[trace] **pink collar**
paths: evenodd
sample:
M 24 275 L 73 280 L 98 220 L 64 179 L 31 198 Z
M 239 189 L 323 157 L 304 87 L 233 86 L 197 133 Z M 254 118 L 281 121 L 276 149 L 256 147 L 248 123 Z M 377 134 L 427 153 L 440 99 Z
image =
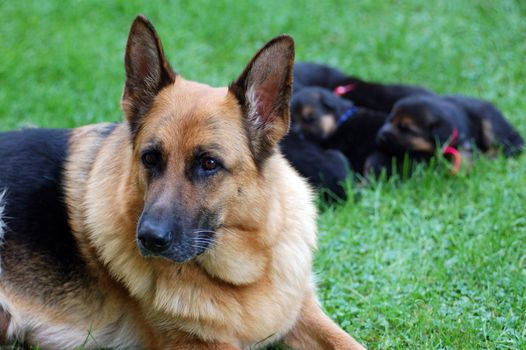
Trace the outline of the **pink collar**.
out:
M 457 142 L 459 133 L 457 128 L 454 128 L 452 134 L 447 143 L 443 146 L 442 151 L 442 155 L 449 155 L 453 157 L 453 163 L 451 171 L 451 174 L 454 175 L 460 170 L 462 163 L 462 158 L 461 154 L 453 145 Z
M 333 93 L 338 96 L 342 96 L 355 89 L 356 88 L 356 84 L 354 83 L 346 85 L 338 86 L 335 89 L 334 87 Z

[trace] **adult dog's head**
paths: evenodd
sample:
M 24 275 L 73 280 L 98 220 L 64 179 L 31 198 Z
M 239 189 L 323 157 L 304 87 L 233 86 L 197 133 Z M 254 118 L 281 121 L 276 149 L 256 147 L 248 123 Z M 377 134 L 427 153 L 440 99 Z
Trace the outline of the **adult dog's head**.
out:
M 289 110 L 294 52 L 293 40 L 287 36 L 280 36 L 267 43 L 252 59 L 241 74 L 229 87 L 216 88 L 183 79 L 172 70 L 164 53 L 158 36 L 148 20 L 139 15 L 131 27 L 125 55 L 126 81 L 122 102 L 130 130 L 138 188 L 144 199 L 144 205 L 137 227 L 136 236 L 138 248 L 143 256 L 159 257 L 180 263 L 196 258 L 213 274 L 222 277 L 220 255 L 214 258 L 215 267 L 203 256 L 214 253 L 212 248 L 218 244 L 228 245 L 237 255 L 250 255 L 271 237 L 251 237 L 260 227 L 254 223 L 262 222 L 267 214 L 268 196 L 262 184 L 271 181 L 272 176 L 267 169 L 269 162 L 275 162 L 276 145 L 289 129 Z M 251 279 L 242 273 L 243 268 L 252 269 L 249 265 L 239 267 L 235 283 Z M 235 259 L 229 259 L 225 264 L 235 263 Z M 264 269 L 258 265 L 254 269 Z

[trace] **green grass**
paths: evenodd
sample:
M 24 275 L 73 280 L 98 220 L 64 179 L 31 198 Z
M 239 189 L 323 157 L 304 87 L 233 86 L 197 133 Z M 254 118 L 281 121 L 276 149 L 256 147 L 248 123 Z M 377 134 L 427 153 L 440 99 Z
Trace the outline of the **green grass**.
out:
M 70 127 L 95 122 L 121 119 L 119 101 L 124 77 L 122 59 L 128 28 L 137 12 L 145 13 L 156 24 L 174 68 L 188 78 L 216 85 L 225 85 L 239 73 L 254 52 L 267 40 L 280 33 L 290 33 L 296 39 L 298 59 L 325 62 L 368 79 L 419 84 L 439 92 L 460 93 L 486 98 L 496 103 L 522 133 L 526 134 L 525 114 L 526 110 L 526 6 L 523 0 L 409 1 L 380 0 L 307 2 L 258 0 L 250 2 L 232 1 L 161 1 L 142 6 L 140 1 L 0 1 L 0 129 L 14 128 L 29 124 L 45 127 Z M 354 189 L 355 198 L 338 206 L 325 209 L 319 219 L 320 247 L 316 261 L 321 298 L 326 309 L 344 328 L 372 349 L 526 349 L 526 156 L 516 160 L 478 160 L 470 174 L 452 177 L 441 171 L 423 169 L 407 182 L 384 181 L 364 189 Z

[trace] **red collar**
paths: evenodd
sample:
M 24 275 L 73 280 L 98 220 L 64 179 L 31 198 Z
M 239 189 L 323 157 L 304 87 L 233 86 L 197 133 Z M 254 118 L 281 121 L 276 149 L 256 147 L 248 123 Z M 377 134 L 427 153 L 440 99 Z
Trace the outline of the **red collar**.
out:
M 342 96 L 355 89 L 356 88 L 356 84 L 354 83 L 350 83 L 352 84 L 337 86 L 338 87 L 334 88 L 333 93 L 338 96 Z
M 460 152 L 453 145 L 457 142 L 459 133 L 457 128 L 454 128 L 452 134 L 449 139 L 447 143 L 443 146 L 442 151 L 443 156 L 449 155 L 453 157 L 453 163 L 451 171 L 451 174 L 454 175 L 460 170 L 462 163 L 462 157 Z

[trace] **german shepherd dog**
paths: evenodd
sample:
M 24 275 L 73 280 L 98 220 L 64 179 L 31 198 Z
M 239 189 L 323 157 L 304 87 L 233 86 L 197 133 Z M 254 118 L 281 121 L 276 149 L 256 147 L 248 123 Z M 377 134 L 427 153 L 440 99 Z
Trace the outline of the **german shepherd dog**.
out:
M 183 79 L 171 69 L 154 28 L 146 18 L 139 15 L 132 24 L 125 53 L 126 82 L 121 103 L 126 117 L 124 123 L 91 125 L 70 130 L 32 129 L 3 133 L 0 137 L 2 208 L 2 234 L 0 289 L 0 334 L 8 341 L 18 341 L 45 349 L 100 348 L 197 349 L 250 349 L 281 341 L 293 349 L 364 349 L 325 315 L 317 302 L 311 264 L 316 243 L 315 210 L 308 185 L 289 165 L 276 148 L 279 140 L 287 133 L 294 52 L 293 39 L 279 35 L 262 48 L 230 87 L 216 88 Z

